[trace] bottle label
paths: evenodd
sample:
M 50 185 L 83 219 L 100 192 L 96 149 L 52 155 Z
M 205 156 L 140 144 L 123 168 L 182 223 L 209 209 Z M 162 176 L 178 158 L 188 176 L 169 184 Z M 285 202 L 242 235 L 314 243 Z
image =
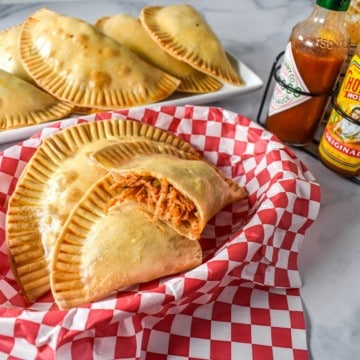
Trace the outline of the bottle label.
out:
M 351 121 L 344 117 L 335 109 L 332 110 L 329 120 L 325 128 L 319 147 L 319 153 L 322 158 L 337 168 L 356 174 L 360 171 L 360 77 L 360 57 L 355 54 L 351 61 L 348 69 L 343 80 L 342 85 L 337 98 L 337 103 L 341 110 L 347 114 L 356 121 Z
M 287 110 L 304 102 L 310 99 L 312 97 L 296 93 L 290 90 L 285 88 L 280 84 L 276 82 L 272 98 L 270 103 L 269 110 L 269 117 L 283 111 Z M 305 92 L 309 92 L 309 91 L 298 70 L 295 62 L 290 41 L 286 48 L 285 53 L 281 67 L 279 71 L 279 76 L 282 81 L 292 88 Z
M 360 142 L 356 143 L 357 142 L 345 141 L 339 137 L 336 129 L 327 126 L 325 129 L 319 145 L 319 153 L 321 157 L 336 168 L 343 170 L 347 172 L 355 175 L 359 173 L 360 169 Z M 358 139 L 359 137 L 360 131 L 357 129 Z M 342 120 L 347 121 L 346 118 Z M 360 126 L 357 126 L 359 130 Z M 355 124 L 351 124 L 355 126 Z

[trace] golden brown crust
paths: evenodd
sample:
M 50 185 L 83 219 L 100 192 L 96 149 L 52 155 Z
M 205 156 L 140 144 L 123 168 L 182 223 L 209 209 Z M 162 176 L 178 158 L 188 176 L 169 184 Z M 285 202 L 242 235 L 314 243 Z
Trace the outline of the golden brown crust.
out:
M 82 108 L 113 109 L 136 106 L 151 103 L 162 100 L 170 96 L 180 84 L 179 80 L 146 63 L 125 47 L 98 31 L 95 27 L 80 19 L 62 15 L 44 8 L 27 18 L 22 26 L 20 37 L 20 55 L 26 69 L 31 75 L 38 85 L 56 97 Z
M 200 159 L 201 155 L 192 149 L 184 149 L 182 150 L 173 145 L 155 141 L 149 140 L 126 139 L 100 148 L 92 153 L 90 157 L 93 160 L 101 166 L 109 170 L 113 170 L 121 166 L 134 157 L 139 156 L 153 154 L 165 154 L 178 157 L 184 159 Z
M 143 8 L 140 14 L 140 19 L 144 27 L 148 32 L 154 41 L 171 55 L 178 59 L 186 62 L 195 68 L 216 78 L 234 85 L 240 86 L 244 85 L 244 82 L 232 66 L 220 41 L 216 35 L 200 13 L 190 5 L 182 5 L 158 6 L 148 6 Z
M 53 120 L 60 119 L 68 115 L 72 112 L 73 108 L 71 104 L 61 101 L 31 84 L 6 71 L 0 70 L 0 130 L 7 130 L 47 122 Z
M 95 25 L 99 29 L 108 36 L 112 37 L 118 42 L 126 46 L 144 60 L 153 65 L 181 80 L 181 82 L 177 90 L 183 92 L 200 93 L 217 91 L 222 87 L 222 83 L 211 76 L 197 70 L 185 62 L 177 59 L 157 45 L 141 24 L 140 20 L 132 16 L 124 14 L 116 14 L 118 15 L 105 17 L 98 20 Z

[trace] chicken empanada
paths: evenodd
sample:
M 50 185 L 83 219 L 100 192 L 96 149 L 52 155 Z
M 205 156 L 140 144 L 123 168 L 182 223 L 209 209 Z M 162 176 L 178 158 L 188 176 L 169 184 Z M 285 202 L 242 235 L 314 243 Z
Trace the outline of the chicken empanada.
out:
M 57 13 L 47 9 L 43 8 L 26 19 L 22 26 L 20 37 L 20 55 L 26 69 L 39 86 L 55 96 L 82 108 L 113 109 L 136 106 L 160 101 L 170 96 L 179 86 L 181 81 L 142 60 L 127 48 L 99 31 L 92 25 L 83 20 Z
M 6 239 L 9 256 L 13 272 L 25 296 L 31 303 L 50 289 L 49 276 L 49 266 L 53 253 L 53 248 L 57 238 L 61 231 L 64 224 L 73 208 L 90 187 L 109 171 L 102 166 L 98 166 L 91 158 L 92 153 L 103 146 L 123 140 L 147 140 L 162 142 L 176 147 L 180 150 L 197 153 L 190 144 L 163 130 L 147 124 L 129 120 L 115 119 L 85 123 L 67 128 L 44 140 L 28 163 L 17 183 L 14 191 L 10 198 L 6 220 Z
M 140 19 L 144 27 L 157 44 L 177 59 L 184 61 L 195 68 L 225 82 L 235 85 L 241 86 L 245 84 L 240 75 L 232 66 L 222 44 L 214 32 L 204 18 L 195 8 L 190 5 L 184 4 L 178 4 L 161 7 L 162 6 L 147 6 L 142 9 L 140 15 Z
M 113 38 L 120 43 L 126 46 L 144 60 L 181 80 L 181 82 L 177 90 L 183 92 L 200 93 L 216 91 L 222 87 L 222 83 L 218 81 L 214 78 L 204 73 L 197 70 L 183 61 L 177 59 L 169 54 L 158 45 L 153 40 L 148 33 L 143 27 L 139 19 L 129 15 L 123 14 L 116 14 L 118 15 L 101 18 L 94 25 L 107 35 Z
M 141 156 L 134 158 L 124 165 L 111 170 L 115 180 L 115 184 L 118 194 L 111 199 L 107 206 L 111 206 L 119 202 L 132 201 L 139 203 L 148 211 L 153 214 L 154 220 L 159 219 L 167 223 L 180 234 L 194 240 L 199 240 L 202 232 L 210 219 L 223 208 L 227 205 L 245 197 L 247 193 L 245 189 L 230 179 L 226 179 L 224 175 L 216 168 L 203 160 L 187 160 L 167 155 L 155 155 Z
M 6 71 L 0 70 L 0 130 L 8 130 L 21 127 L 33 125 L 59 119 L 64 117 L 72 112 L 73 108 L 71 104 L 61 101 L 24 80 Z
M 105 203 L 115 195 L 112 176 L 109 174 L 102 178 L 89 189 L 70 215 L 57 242 L 52 263 L 51 276 L 51 288 L 56 302 L 61 309 L 82 305 L 98 300 L 123 287 L 149 281 L 188 270 L 200 264 L 202 260 L 202 254 L 200 244 L 181 236 L 162 222 L 153 222 L 150 215 L 136 204 L 129 202 L 111 207 L 107 212 L 104 211 Z

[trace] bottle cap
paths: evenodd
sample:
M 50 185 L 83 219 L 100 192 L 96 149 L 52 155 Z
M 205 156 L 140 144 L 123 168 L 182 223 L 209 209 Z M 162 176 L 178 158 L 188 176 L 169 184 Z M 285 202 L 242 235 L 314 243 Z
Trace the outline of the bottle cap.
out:
M 347 11 L 348 8 L 350 4 L 351 0 L 316 0 L 316 4 L 321 7 L 325 8 L 329 10 L 338 11 Z

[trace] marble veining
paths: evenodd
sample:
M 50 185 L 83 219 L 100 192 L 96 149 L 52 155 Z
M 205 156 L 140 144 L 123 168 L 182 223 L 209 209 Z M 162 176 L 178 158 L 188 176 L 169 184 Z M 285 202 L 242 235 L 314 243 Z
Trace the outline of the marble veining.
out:
M 356 360 L 360 357 L 360 297 L 359 282 L 360 266 L 359 215 L 360 195 L 359 186 L 335 174 L 326 168 L 318 161 L 301 150 L 293 149 L 297 156 L 306 164 L 321 186 L 322 194 L 322 202 L 319 217 L 307 233 L 299 258 L 299 265 L 303 283 L 301 293 L 307 320 L 309 353 L 314 360 L 339 359 Z M 214 1 L 197 0 L 184 2 L 190 3 L 203 13 L 227 49 L 241 60 L 266 81 L 275 56 L 284 49 L 292 28 L 296 23 L 309 15 L 314 4 L 313 0 L 230 0 Z M 141 1 L 137 0 L 117 1 L 55 1 L 39 2 L 31 0 L 9 1 L 0 0 L 0 30 L 22 22 L 26 17 L 41 7 L 46 6 L 56 11 L 94 21 L 99 17 L 120 12 L 136 15 L 144 5 L 165 5 L 177 2 L 173 0 L 157 0 Z M 262 89 L 252 93 L 208 104 L 214 106 L 220 106 L 231 111 L 243 114 L 255 121 L 263 93 Z M 0 150 L 9 145 L 0 145 Z

